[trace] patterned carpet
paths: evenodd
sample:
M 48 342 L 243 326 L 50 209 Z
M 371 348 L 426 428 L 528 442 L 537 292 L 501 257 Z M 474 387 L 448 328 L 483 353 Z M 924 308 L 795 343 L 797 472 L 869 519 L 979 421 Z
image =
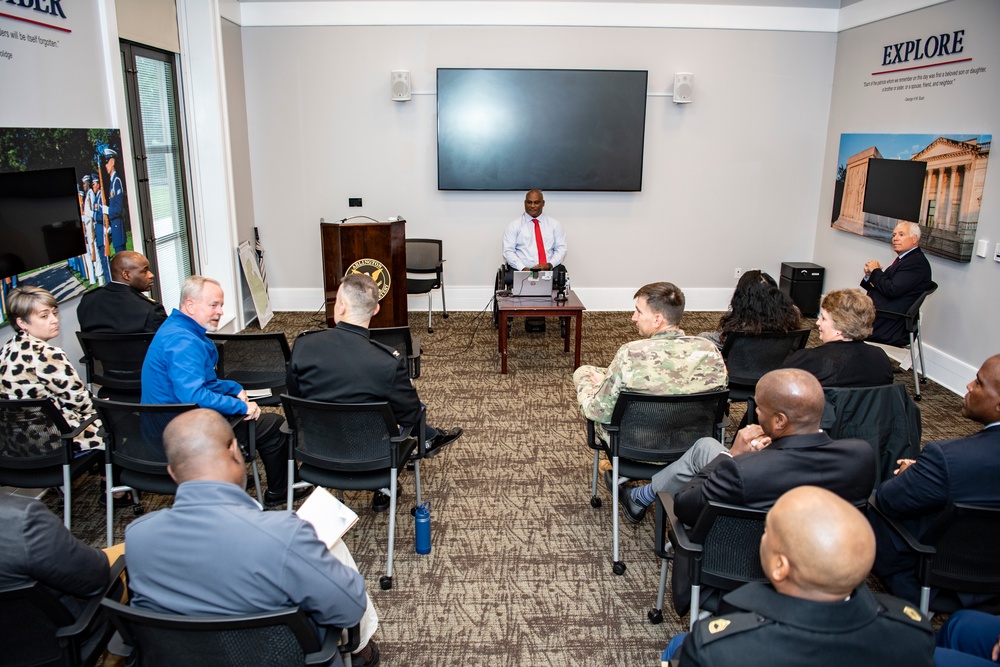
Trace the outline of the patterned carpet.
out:
M 369 493 L 346 492 L 346 501 L 361 517 L 345 538 L 364 576 L 381 621 L 378 640 L 385 665 L 585 665 L 608 664 L 653 665 L 672 634 L 687 629 L 687 620 L 675 617 L 668 598 L 662 625 L 652 626 L 645 617 L 654 602 L 660 566 L 652 551 L 653 533 L 651 514 L 639 526 L 621 522 L 621 554 L 629 569 L 623 577 L 612 575 L 610 502 L 601 484 L 602 509 L 589 506 L 591 453 L 585 443 L 585 422 L 579 415 L 571 382 L 572 352 L 564 354 L 554 318 L 544 334 L 527 334 L 517 320 L 512 330 L 508 375 L 502 377 L 491 313 L 454 313 L 446 320 L 435 314 L 435 334 L 426 334 L 426 313 L 413 312 L 409 320 L 423 341 L 422 374 L 416 383 L 432 425 L 464 427 L 465 436 L 422 467 L 423 491 L 432 506 L 432 553 L 423 557 L 414 553 L 412 474 L 402 477 L 393 589 L 383 592 L 377 583 L 385 568 L 388 514 L 372 514 Z M 627 313 L 585 313 L 582 361 L 601 366 L 608 364 L 617 348 L 636 335 Z M 928 381 L 921 406 L 925 441 L 970 434 L 979 428 L 959 416 L 961 398 Z M 84 476 L 74 488 L 74 533 L 98 547 L 105 544 L 103 513 L 96 501 L 98 479 Z M 322 326 L 322 321 L 307 313 L 278 313 L 266 330 L 285 331 L 291 339 L 301 331 Z M 715 328 L 718 313 L 689 313 L 682 324 L 690 334 Z M 116 541 L 120 540 L 132 510 L 116 511 Z M 169 504 L 171 498 L 144 495 L 147 511 Z M 912 385 L 912 375 L 899 374 L 896 379 Z M 734 423 L 743 411 L 734 405 Z

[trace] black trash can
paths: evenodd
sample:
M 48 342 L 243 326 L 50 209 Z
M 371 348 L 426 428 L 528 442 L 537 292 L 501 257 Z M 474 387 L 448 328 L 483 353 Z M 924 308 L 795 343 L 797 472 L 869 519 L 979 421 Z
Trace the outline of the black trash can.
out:
M 779 288 L 783 293 L 787 294 L 798 307 L 804 316 L 815 317 L 819 314 L 825 268 L 812 263 L 800 262 L 782 262 Z

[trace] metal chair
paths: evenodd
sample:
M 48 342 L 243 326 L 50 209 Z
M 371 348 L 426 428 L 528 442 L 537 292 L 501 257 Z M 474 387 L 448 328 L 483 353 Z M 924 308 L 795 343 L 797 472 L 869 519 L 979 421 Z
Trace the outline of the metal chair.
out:
M 133 495 L 133 512 L 142 515 L 143 509 L 138 497 L 138 491 L 143 491 L 174 496 L 177 487 L 167 471 L 167 462 L 162 440 L 163 429 L 177 414 L 197 408 L 197 404 L 150 405 L 101 400 L 94 403 L 102 422 L 105 434 L 106 510 L 107 545 L 111 546 L 113 542 L 113 521 L 114 505 L 113 492 L 131 491 Z
M 933 520 L 919 540 L 899 521 L 887 515 L 873 499 L 869 499 L 868 508 L 902 539 L 917 558 L 916 575 L 921 587 L 920 598 L 920 611 L 929 617 L 931 608 L 931 588 L 940 589 L 934 599 L 933 610 L 950 613 L 964 607 L 957 593 L 986 594 L 1000 594 L 1000 563 L 996 556 L 1000 543 L 1000 508 L 974 506 L 966 504 L 951 504 Z M 999 609 L 995 605 L 988 610 L 994 613 Z
M 412 336 L 408 325 L 398 327 L 369 328 L 371 340 L 374 340 L 394 349 L 407 358 L 410 378 L 415 379 L 420 378 L 420 339 Z
M 286 373 L 290 357 L 290 348 L 284 333 L 227 334 L 209 333 L 207 337 L 215 343 L 219 353 L 216 371 L 219 379 L 237 382 L 247 391 L 251 400 L 262 406 L 280 406 L 280 395 L 285 392 Z
M 767 581 L 760 562 L 760 539 L 764 532 L 767 510 L 754 509 L 713 502 L 709 502 L 692 528 L 688 529 L 676 517 L 673 506 L 673 499 L 669 493 L 660 492 L 656 500 L 656 543 L 658 552 L 666 556 L 664 534 L 668 537 L 676 553 L 684 555 L 691 583 L 690 630 L 697 620 L 702 606 L 701 587 L 705 585 L 721 591 L 731 591 L 748 582 Z M 649 620 L 655 624 L 661 622 L 667 574 L 667 560 L 663 559 L 656 607 L 648 612 Z
M 103 398 L 134 402 L 138 403 L 141 399 L 141 379 L 142 367 L 147 350 L 155 333 L 115 334 L 77 332 L 77 336 L 84 354 L 81 360 L 84 364 L 86 379 L 91 391 Z M 94 385 L 100 385 L 100 392 L 95 392 Z
M 729 392 L 721 390 L 712 392 L 684 395 L 654 395 L 624 392 L 619 395 L 610 423 L 602 425 L 608 434 L 610 442 L 605 444 L 597 437 L 594 422 L 588 419 L 587 428 L 588 445 L 594 452 L 591 507 L 597 508 L 602 504 L 597 495 L 600 455 L 602 450 L 612 463 L 614 489 L 624 482 L 633 479 L 650 480 L 652 476 L 677 459 L 701 437 L 722 438 L 722 422 Z M 617 493 L 613 493 L 613 573 L 623 575 L 627 567 L 619 558 L 619 502 Z
M 407 238 L 405 243 L 406 251 L 406 266 L 407 274 L 414 274 L 421 277 L 407 278 L 407 295 L 427 294 L 428 300 L 428 333 L 433 333 L 432 316 L 432 292 L 435 288 L 441 290 L 443 317 L 448 319 L 443 276 L 443 256 L 442 241 L 437 239 L 411 239 Z
M 97 663 L 114 632 L 100 603 L 111 590 L 119 590 L 120 576 L 126 564 L 121 556 L 112 566 L 108 584 L 104 591 L 82 601 L 79 613 L 75 615 L 65 606 L 51 589 L 36 581 L 0 589 L 0 623 L 4 629 L 3 637 L 0 641 L 0 663 L 8 667 L 89 667 Z
M 118 632 L 109 649 L 113 654 L 125 656 L 128 664 L 138 667 L 242 667 L 246 665 L 267 665 L 271 667 L 290 667 L 339 664 L 338 653 L 348 653 L 357 649 L 360 638 L 359 625 L 350 629 L 345 640 L 340 629 L 327 627 L 323 640 L 319 638 L 306 612 L 295 606 L 272 611 L 230 616 L 185 616 L 151 611 L 104 599 L 101 603 Z
M 387 402 L 352 404 L 336 404 L 293 397 L 286 394 L 281 397 L 292 436 L 289 440 L 289 480 L 293 479 L 296 460 L 301 464 L 297 473 L 302 481 L 288 486 L 288 512 L 292 507 L 293 489 L 311 484 L 339 490 L 368 490 L 386 493 L 390 496 L 387 561 L 386 574 L 379 579 L 382 590 L 392 589 L 393 557 L 398 477 L 412 460 L 414 468 L 416 504 L 421 504 L 419 460 L 424 454 L 425 428 L 423 409 L 415 433 L 408 428 L 401 431 Z
M 887 315 L 905 320 L 905 328 L 909 337 L 909 343 L 899 341 L 889 344 L 894 347 L 901 347 L 909 350 L 911 366 L 913 371 L 915 391 L 914 400 L 919 402 L 921 400 L 920 385 L 926 382 L 920 322 L 920 310 L 925 299 L 930 295 L 935 292 L 938 287 L 937 283 L 931 282 L 931 288 L 921 294 L 905 313 L 901 313 L 887 310 L 876 310 L 876 317 Z M 919 377 L 916 362 L 914 356 L 914 344 L 916 347 L 920 363 Z
M 61 488 L 63 496 L 63 517 L 66 528 L 71 529 L 72 481 L 99 463 L 101 450 L 87 450 L 75 456 L 73 440 L 98 418 L 93 416 L 75 428 L 71 428 L 51 399 L 28 399 L 24 400 L 0 400 L 0 484 L 14 487 L 35 488 Z
M 754 334 L 736 332 L 728 334 L 722 348 L 722 355 L 725 360 L 729 378 L 730 402 L 745 402 L 754 392 L 757 383 L 762 376 L 771 371 L 781 367 L 788 356 L 806 346 L 810 332 L 808 328 L 785 333 L 769 332 Z

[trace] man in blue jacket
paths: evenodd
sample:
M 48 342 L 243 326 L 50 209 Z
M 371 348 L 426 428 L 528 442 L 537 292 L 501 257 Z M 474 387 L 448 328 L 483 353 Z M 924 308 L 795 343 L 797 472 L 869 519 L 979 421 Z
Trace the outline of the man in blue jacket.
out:
M 274 506 L 285 502 L 287 490 L 287 453 L 284 434 L 280 430 L 283 420 L 276 414 L 263 414 L 259 406 L 248 399 L 246 392 L 237 382 L 218 379 L 215 369 L 219 354 L 214 343 L 207 338 L 206 331 L 216 331 L 223 313 L 224 297 L 223 290 L 217 281 L 200 276 L 192 276 L 185 282 L 181 295 L 179 308 L 174 310 L 155 335 L 145 358 L 142 371 L 142 403 L 149 404 L 195 403 L 200 407 L 214 410 L 225 416 L 243 415 L 256 421 L 256 446 L 266 472 L 268 489 L 264 496 L 265 506 Z M 237 429 L 237 437 L 244 452 L 248 441 L 248 428 Z M 296 495 L 301 496 L 306 492 L 303 488 Z

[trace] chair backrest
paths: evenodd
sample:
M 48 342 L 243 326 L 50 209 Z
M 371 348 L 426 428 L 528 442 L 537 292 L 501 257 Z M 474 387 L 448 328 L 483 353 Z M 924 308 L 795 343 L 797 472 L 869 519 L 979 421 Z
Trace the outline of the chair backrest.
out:
M 151 333 L 117 334 L 76 332 L 83 351 L 88 383 L 93 383 L 111 389 L 141 393 L 141 372 L 146 353 L 155 334 Z
M 1000 560 L 996 557 L 1000 547 L 1000 508 L 981 507 L 955 503 L 937 517 L 922 538 L 922 542 L 935 547 L 936 552 L 930 565 L 929 582 L 931 586 L 957 591 L 977 593 L 1000 593 Z
M 931 287 L 920 295 L 907 311 L 905 315 L 905 322 L 906 330 L 910 333 L 917 333 L 920 317 L 920 310 L 925 299 L 937 290 L 938 284 L 932 281 Z
M 672 460 L 692 446 L 700 437 L 718 437 L 728 398 L 728 390 L 682 395 L 654 395 L 631 392 L 623 392 L 619 395 L 608 430 L 620 456 L 630 459 L 655 462 Z
M 263 389 L 279 389 L 285 386 L 287 367 L 290 357 L 290 348 L 284 334 L 280 332 L 275 333 L 227 334 L 210 333 L 207 337 L 215 343 L 219 353 L 217 372 L 219 378 L 236 382 L 246 389 L 254 390 Z
M 810 332 L 808 328 L 785 333 L 769 332 L 754 334 L 736 332 L 728 334 L 722 348 L 722 355 L 725 360 L 728 373 L 730 386 L 755 386 L 758 380 L 767 373 L 781 367 L 788 356 L 806 346 Z
M 295 435 L 294 444 L 297 461 L 332 470 L 371 470 L 392 468 L 393 439 L 399 432 L 396 420 L 387 402 L 352 404 L 338 404 L 304 399 L 283 394 L 281 398 L 287 420 Z
M 894 469 L 898 468 L 897 460 L 901 458 L 915 459 L 919 455 L 922 430 L 919 407 L 909 396 L 903 383 L 889 385 L 857 388 L 824 388 L 826 402 L 820 427 L 834 439 L 859 438 L 868 442 L 874 451 L 878 468 L 876 480 L 876 486 L 884 480 L 892 478 Z
M 0 642 L 0 663 L 6 666 L 21 667 L 44 665 L 73 665 L 77 662 L 73 657 L 76 651 L 73 643 L 61 639 L 57 634 L 61 628 L 72 625 L 75 619 L 65 606 L 46 588 L 36 581 L 0 589 L 0 625 L 3 629 L 4 638 Z
M 398 327 L 391 327 L 373 328 L 369 329 L 371 339 L 394 349 L 406 358 L 413 356 L 413 341 L 410 330 L 408 326 L 400 326 Z
M 440 269 L 443 256 L 442 241 L 438 239 L 415 239 L 407 238 L 405 242 L 406 254 L 406 268 L 408 273 L 437 273 Z
M 73 431 L 51 399 L 26 399 L 22 400 L 0 400 L 0 467 L 21 469 L 38 468 L 67 464 L 72 456 L 71 448 L 62 436 Z
M 689 534 L 693 541 L 702 544 L 702 555 L 700 567 L 700 583 L 724 590 L 732 590 L 747 582 L 767 580 L 760 562 L 760 539 L 764 532 L 767 510 L 753 509 L 714 502 L 710 502 L 704 509 Z
M 305 664 L 305 655 L 319 650 L 320 643 L 305 613 L 296 607 L 248 615 L 210 617 L 166 614 L 130 607 L 104 598 L 101 603 L 108 611 L 112 621 L 126 644 L 132 646 L 138 667 L 238 667 L 246 665 L 265 665 L 271 667 L 299 666 Z
M 168 423 L 180 413 L 197 408 L 197 404 L 154 405 L 129 403 L 106 400 L 96 400 L 94 404 L 101 419 L 105 433 L 106 455 L 114 465 L 137 472 L 151 475 L 166 476 L 167 461 L 162 441 L 163 431 Z

